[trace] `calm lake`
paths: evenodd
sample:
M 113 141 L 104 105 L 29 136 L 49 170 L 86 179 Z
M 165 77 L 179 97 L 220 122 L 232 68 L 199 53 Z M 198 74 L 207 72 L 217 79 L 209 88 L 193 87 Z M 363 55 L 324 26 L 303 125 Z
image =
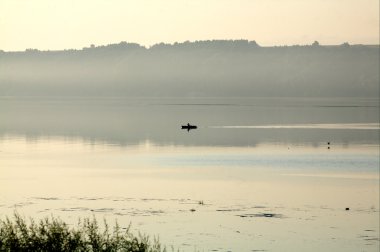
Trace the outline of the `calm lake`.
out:
M 156 236 L 170 249 L 184 251 L 379 251 L 379 99 L 357 98 L 177 98 L 22 98 L 2 97 L 0 101 L 0 219 L 16 212 L 39 219 L 54 214 L 72 225 L 80 218 L 94 216 L 100 220 L 105 219 L 112 225 L 116 219 L 123 228 L 132 223 L 133 230 Z M 199 128 L 188 132 L 180 127 L 188 123 L 195 124 Z

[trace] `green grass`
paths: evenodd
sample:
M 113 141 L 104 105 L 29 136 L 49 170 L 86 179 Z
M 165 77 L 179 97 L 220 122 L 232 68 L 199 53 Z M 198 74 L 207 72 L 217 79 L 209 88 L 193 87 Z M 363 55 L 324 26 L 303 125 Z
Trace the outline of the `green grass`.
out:
M 117 223 L 110 229 L 106 221 L 104 221 L 104 227 L 100 228 L 95 218 L 91 219 L 87 218 L 78 220 L 78 224 L 74 227 L 70 227 L 64 222 L 58 218 L 53 217 L 41 219 L 37 224 L 32 218 L 28 222 L 16 212 L 12 219 L 8 217 L 4 220 L 0 220 L 0 251 L 87 251 L 117 251 L 140 252 L 156 252 L 167 251 L 160 244 L 158 239 L 150 240 L 148 236 L 140 234 L 136 236 L 131 233 L 130 226 L 125 230 L 122 230 Z

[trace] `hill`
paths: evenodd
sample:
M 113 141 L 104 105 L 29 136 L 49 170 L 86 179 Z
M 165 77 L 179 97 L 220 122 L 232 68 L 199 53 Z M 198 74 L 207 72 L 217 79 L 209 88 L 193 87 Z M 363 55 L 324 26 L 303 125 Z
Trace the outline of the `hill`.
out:
M 317 43 L 304 46 L 260 47 L 255 41 L 239 40 L 214 40 L 166 44 L 162 43 L 146 48 L 137 44 L 124 42 L 103 46 L 93 46 L 79 50 L 41 51 L 30 49 L 23 52 L 8 52 L 0 51 L 0 96 L 97 96 L 154 97 L 219 97 L 242 96 L 295 97 L 352 97 L 377 97 L 379 93 L 379 46 L 354 45 L 344 44 L 337 46 L 322 46 Z

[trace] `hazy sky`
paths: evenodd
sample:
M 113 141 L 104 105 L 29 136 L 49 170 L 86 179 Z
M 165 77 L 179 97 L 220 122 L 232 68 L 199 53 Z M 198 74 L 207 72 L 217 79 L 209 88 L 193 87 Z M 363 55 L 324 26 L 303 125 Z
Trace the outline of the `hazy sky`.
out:
M 341 44 L 342 42 L 370 44 L 379 44 L 379 0 L 79 0 L 0 0 L 0 50 L 23 50 L 27 48 L 48 49 L 81 48 L 90 44 L 101 45 L 123 41 L 136 42 L 147 46 L 160 42 L 181 42 L 187 40 L 226 39 L 242 39 L 256 40 L 260 45 L 309 44 L 316 40 L 323 44 Z

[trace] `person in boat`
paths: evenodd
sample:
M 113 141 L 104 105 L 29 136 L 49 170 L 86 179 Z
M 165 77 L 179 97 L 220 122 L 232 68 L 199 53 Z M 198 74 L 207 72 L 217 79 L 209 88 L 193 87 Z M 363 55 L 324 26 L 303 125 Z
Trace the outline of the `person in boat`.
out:
M 189 123 L 186 124 L 188 125 L 182 125 L 182 129 L 187 129 L 188 131 L 192 129 L 196 129 L 198 127 L 194 125 L 192 125 Z

